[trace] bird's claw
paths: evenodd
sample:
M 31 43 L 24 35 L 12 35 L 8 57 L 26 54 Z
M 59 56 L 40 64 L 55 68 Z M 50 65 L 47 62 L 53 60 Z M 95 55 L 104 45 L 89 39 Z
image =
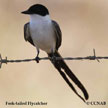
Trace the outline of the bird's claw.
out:
M 38 64 L 40 59 L 41 58 L 39 58 L 37 55 L 35 59 Z
M 56 57 L 54 56 L 52 56 L 52 62 L 55 63 L 56 59 Z

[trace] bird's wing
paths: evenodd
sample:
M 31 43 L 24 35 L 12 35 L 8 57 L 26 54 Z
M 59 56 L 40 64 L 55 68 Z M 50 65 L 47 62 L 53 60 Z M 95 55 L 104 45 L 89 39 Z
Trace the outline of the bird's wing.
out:
M 30 26 L 29 22 L 25 24 L 24 27 L 24 37 L 25 41 L 26 41 L 30 42 L 34 47 L 34 45 L 33 41 L 31 37 L 30 30 L 29 26 Z
M 56 50 L 59 50 L 57 49 L 61 46 L 62 38 L 62 34 L 59 26 L 56 21 L 52 20 L 52 22 L 54 30 L 56 41 Z

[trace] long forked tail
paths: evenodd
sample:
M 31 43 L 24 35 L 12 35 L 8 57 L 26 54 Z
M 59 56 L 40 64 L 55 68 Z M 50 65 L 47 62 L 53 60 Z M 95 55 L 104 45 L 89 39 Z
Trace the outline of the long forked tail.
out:
M 90 97 L 89 96 L 85 88 L 82 84 L 70 69 L 64 61 L 62 58 L 61 60 L 57 60 L 53 61 L 51 59 L 51 61 L 54 66 L 58 71 L 63 78 L 74 92 L 75 94 L 85 102 L 85 100 L 86 100 Z M 67 77 L 67 76 L 80 88 L 84 95 L 85 99 L 84 98 L 80 95 L 78 93 L 72 84 Z M 61 57 L 61 55 L 57 52 L 59 51 L 55 51 L 55 53 L 53 54 L 48 54 L 49 57 L 55 56 L 56 57 Z

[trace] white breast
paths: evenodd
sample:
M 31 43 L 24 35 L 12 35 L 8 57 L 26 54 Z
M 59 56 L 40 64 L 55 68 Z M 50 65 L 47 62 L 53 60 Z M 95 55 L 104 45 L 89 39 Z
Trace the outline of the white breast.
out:
M 44 16 L 36 15 L 31 15 L 30 22 L 30 30 L 33 41 L 36 47 L 37 47 L 47 52 L 52 52 L 50 51 L 55 49 L 55 38 L 53 29 L 50 17 L 49 16 L 49 15 L 42 17 Z

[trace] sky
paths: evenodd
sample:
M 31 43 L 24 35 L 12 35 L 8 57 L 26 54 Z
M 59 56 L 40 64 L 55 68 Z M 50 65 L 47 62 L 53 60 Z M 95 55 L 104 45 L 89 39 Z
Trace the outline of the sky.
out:
M 29 21 L 29 16 L 21 14 L 21 12 L 27 9 L 31 5 L 39 3 L 45 5 L 49 10 L 51 18 L 59 23 L 62 33 L 62 45 L 59 50 L 59 51 L 63 57 L 78 57 L 93 56 L 93 49 L 96 49 L 96 56 L 108 56 L 108 23 L 108 1 L 106 0 L 63 0 L 27 0 L 10 0 L 12 1 L 6 0 L 0 0 L 0 53 L 4 59 L 6 57 L 9 59 L 28 59 L 36 57 L 36 48 L 34 47 L 24 40 L 23 27 L 25 23 Z M 24 102 L 28 101 L 35 102 L 41 101 L 43 102 L 47 102 L 47 105 L 43 106 L 32 106 L 32 107 L 43 108 L 72 108 L 70 107 L 79 108 L 108 108 L 108 84 L 107 85 L 108 80 L 107 76 L 108 76 L 108 60 L 100 60 L 100 62 L 87 60 L 79 61 L 65 61 L 74 73 L 83 84 L 87 90 L 89 94 L 89 100 L 86 102 L 92 102 L 97 101 L 101 102 L 105 101 L 107 104 L 105 105 L 86 105 L 81 99 L 77 97 L 74 93 L 68 86 L 51 63 L 47 60 L 48 61 L 40 61 L 39 65 L 36 62 L 14 63 L 3 64 L 0 70 L 0 107 L 3 108 L 9 107 L 7 108 L 30 108 L 31 106 L 27 105 L 23 106 L 18 106 L 6 105 L 6 102 Z M 48 55 L 43 51 L 40 52 L 40 57 L 45 57 Z M 82 93 L 78 90 L 80 94 Z

